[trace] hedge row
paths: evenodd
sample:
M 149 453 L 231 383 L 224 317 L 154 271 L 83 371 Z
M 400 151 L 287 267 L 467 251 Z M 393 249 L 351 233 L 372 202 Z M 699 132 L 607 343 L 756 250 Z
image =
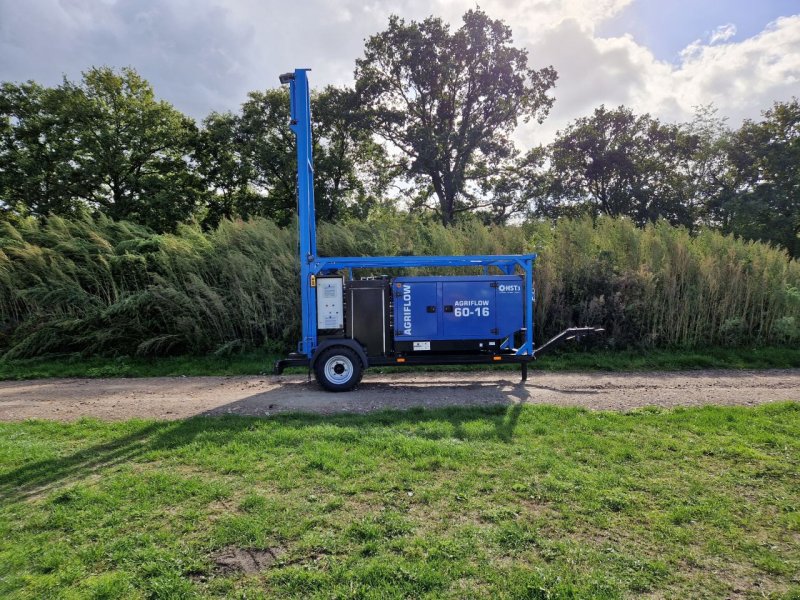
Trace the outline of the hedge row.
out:
M 264 347 L 283 350 L 294 344 L 299 334 L 299 295 L 295 232 L 263 219 L 222 223 L 215 231 L 204 232 L 197 226 L 182 226 L 175 235 L 159 235 L 132 224 L 101 218 L 80 220 L 53 219 L 0 225 L 0 352 L 7 358 L 76 353 L 87 355 L 162 355 L 180 353 L 227 353 Z M 661 222 L 641 230 L 623 219 L 575 220 L 494 228 L 472 221 L 451 228 L 395 212 L 372 217 L 369 221 L 319 226 L 319 251 L 326 255 L 516 253 L 538 251 L 536 330 L 539 341 L 571 325 L 602 325 L 609 331 L 603 343 L 611 346 L 678 347 L 793 344 L 800 341 L 800 264 L 773 247 L 706 232 L 695 236 Z

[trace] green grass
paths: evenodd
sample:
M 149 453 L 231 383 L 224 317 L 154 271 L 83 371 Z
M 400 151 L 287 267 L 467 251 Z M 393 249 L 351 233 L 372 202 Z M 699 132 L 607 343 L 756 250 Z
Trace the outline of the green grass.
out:
M 261 375 L 271 373 L 274 363 L 281 355 L 254 352 L 227 356 L 185 356 L 162 358 L 90 358 L 70 357 L 0 361 L 0 380 L 28 379 L 54 377 L 135 377 L 213 375 Z M 714 348 L 698 350 L 679 350 L 575 351 L 546 355 L 531 365 L 532 369 L 555 371 L 616 371 L 721 369 L 800 368 L 800 348 L 780 347 L 761 348 Z M 414 368 L 405 367 L 374 369 L 379 372 L 397 372 L 417 370 L 449 371 L 518 368 L 505 366 L 457 366 Z M 286 372 L 305 372 L 295 368 Z
M 76 356 L 6 361 L 0 361 L 0 380 L 7 380 L 58 377 L 139 377 L 216 375 L 220 376 L 237 375 L 259 375 L 271 373 L 278 355 L 255 352 L 222 357 L 212 355 L 204 356 L 185 356 L 154 358 L 126 357 L 114 358 L 83 358 Z
M 0 423 L 0 595 L 4 598 L 474 598 L 763 597 L 800 598 L 800 403 L 784 403 L 752 408 L 647 409 L 624 414 L 551 407 L 518 406 L 325 417 L 292 415 L 270 418 L 198 418 L 176 422 Z M 283 549 L 274 565 L 255 575 L 217 571 L 211 557 L 228 547 Z

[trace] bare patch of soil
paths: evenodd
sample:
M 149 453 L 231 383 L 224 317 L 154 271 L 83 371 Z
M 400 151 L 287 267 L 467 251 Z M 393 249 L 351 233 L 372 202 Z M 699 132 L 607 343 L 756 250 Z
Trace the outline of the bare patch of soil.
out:
M 222 550 L 212 558 L 218 572 L 225 574 L 238 572 L 248 574 L 256 574 L 265 570 L 277 561 L 285 552 L 284 548 L 278 546 L 265 549 L 260 549 L 229 547 Z

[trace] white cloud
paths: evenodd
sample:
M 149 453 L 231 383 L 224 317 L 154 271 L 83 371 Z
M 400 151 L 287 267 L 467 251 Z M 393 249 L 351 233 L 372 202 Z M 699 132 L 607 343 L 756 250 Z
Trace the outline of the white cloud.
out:
M 709 43 L 713 44 L 726 41 L 735 36 L 737 29 L 734 24 L 728 23 L 729 24 L 722 25 L 714 29 L 709 36 Z
M 672 79 L 676 89 L 674 95 L 680 106 L 686 111 L 693 105 L 712 102 L 720 108 L 722 113 L 737 121 L 743 118 L 758 116 L 759 110 L 766 109 L 776 100 L 783 100 L 800 93 L 800 15 L 778 19 L 757 35 L 737 43 L 718 44 L 703 46 L 684 58 L 678 69 L 674 71 Z
M 707 44 L 697 40 L 685 48 L 676 64 L 657 59 L 650 50 L 630 37 L 600 38 L 574 21 L 565 21 L 537 40 L 529 43 L 532 58 L 539 64 L 550 58 L 559 75 L 554 110 L 542 128 L 524 127 L 517 135 L 524 145 L 547 141 L 574 118 L 590 113 L 593 108 L 603 103 L 610 106 L 624 104 L 639 112 L 648 112 L 665 120 L 686 120 L 692 117 L 695 107 L 712 102 L 734 127 L 745 118 L 756 118 L 776 100 L 785 100 L 800 93 L 800 15 L 777 19 L 757 35 L 739 42 L 719 43 L 729 33 L 710 37 Z
M 635 0 L 532 0 L 525 1 L 515 0 L 485 0 L 477 4 L 466 0 L 438 0 L 434 8 L 448 9 L 446 13 L 436 10 L 430 11 L 447 17 L 454 24 L 458 23 L 462 14 L 468 9 L 478 5 L 490 15 L 502 19 L 511 26 L 517 39 L 535 39 L 566 21 L 571 21 L 587 31 L 594 31 L 597 25 L 616 15 Z
M 0 0 L 0 80 L 35 79 L 47 84 L 58 83 L 63 73 L 74 79 L 90 65 L 134 66 L 153 83 L 158 94 L 199 119 L 211 110 L 235 110 L 249 91 L 277 85 L 277 74 L 298 66 L 311 67 L 313 85 L 351 83 L 355 59 L 362 54 L 364 38 L 384 28 L 391 13 L 415 20 L 436 13 L 457 27 L 464 11 L 479 5 L 473 0 L 310 0 L 288 3 L 277 0 L 31 0 Z M 613 106 L 620 104 L 670 120 L 690 118 L 694 106 L 713 102 L 734 126 L 744 117 L 756 117 L 774 101 L 800 93 L 800 15 L 781 18 L 751 38 L 733 42 L 734 24 L 723 25 L 686 47 L 675 63 L 660 60 L 646 47 L 629 36 L 605 38 L 597 34 L 599 24 L 616 15 L 635 0 L 483 0 L 478 4 L 491 15 L 505 20 L 513 29 L 515 42 L 529 49 L 532 67 L 552 65 L 559 71 L 554 110 L 543 126 L 525 126 L 517 136 L 525 145 L 548 141 L 558 129 L 602 103 Z

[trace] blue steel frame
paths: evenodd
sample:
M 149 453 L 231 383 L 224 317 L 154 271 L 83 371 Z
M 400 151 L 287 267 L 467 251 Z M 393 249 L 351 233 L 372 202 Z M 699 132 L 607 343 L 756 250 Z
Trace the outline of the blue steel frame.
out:
M 313 179 L 314 175 L 310 103 L 310 93 L 306 69 L 295 69 L 294 74 L 281 75 L 281 83 L 290 83 L 291 115 L 290 126 L 296 137 L 298 201 L 299 249 L 301 271 L 302 338 L 298 345 L 298 351 L 311 359 L 318 344 L 316 299 L 312 279 L 323 273 L 343 270 L 385 268 L 482 267 L 487 274 L 489 267 L 495 267 L 505 274 L 512 275 L 518 266 L 524 273 L 525 323 L 526 331 L 524 343 L 514 353 L 533 357 L 533 309 L 534 303 L 533 270 L 536 254 L 511 255 L 421 256 L 335 257 L 317 257 L 314 193 Z

